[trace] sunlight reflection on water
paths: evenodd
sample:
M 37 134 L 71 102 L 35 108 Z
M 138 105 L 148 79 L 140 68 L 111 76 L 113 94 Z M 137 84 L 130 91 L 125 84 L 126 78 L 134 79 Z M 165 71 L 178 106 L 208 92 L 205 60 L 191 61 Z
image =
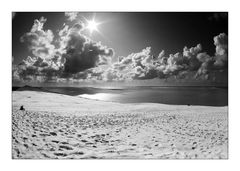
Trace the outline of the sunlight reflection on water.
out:
M 95 94 L 85 94 L 79 95 L 79 97 L 91 99 L 98 100 L 110 101 L 110 99 L 112 99 L 115 95 L 116 97 L 116 94 L 104 93 L 97 93 Z
M 86 94 L 79 95 L 79 97 L 97 100 L 116 102 L 125 103 L 160 103 L 164 104 L 185 105 L 196 105 L 219 106 L 228 106 L 228 89 L 207 87 L 172 87 L 164 88 L 160 87 L 154 88 L 149 87 L 145 88 L 116 90 L 110 90 L 103 93 L 101 92 L 94 94 L 90 94 L 84 93 Z

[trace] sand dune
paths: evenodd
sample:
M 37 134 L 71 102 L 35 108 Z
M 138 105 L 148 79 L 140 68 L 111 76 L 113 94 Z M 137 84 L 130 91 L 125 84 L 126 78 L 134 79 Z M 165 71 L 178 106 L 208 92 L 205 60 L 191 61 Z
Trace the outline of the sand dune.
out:
M 106 159 L 144 159 L 148 158 L 155 159 L 196 159 L 217 159 L 221 158 L 226 159 L 228 156 L 228 128 L 227 107 L 184 106 L 179 106 L 156 104 L 122 104 L 111 102 L 105 102 L 58 94 L 41 92 L 27 91 L 20 92 L 16 91 L 13 95 L 12 130 L 12 157 L 15 159 L 27 158 L 34 159 L 93 159 L 97 158 Z M 19 106 L 24 105 L 26 111 L 20 111 Z

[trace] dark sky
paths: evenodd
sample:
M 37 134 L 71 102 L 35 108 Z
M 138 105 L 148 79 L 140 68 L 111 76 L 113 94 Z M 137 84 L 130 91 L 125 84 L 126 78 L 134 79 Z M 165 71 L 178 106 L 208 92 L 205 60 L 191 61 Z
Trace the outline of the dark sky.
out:
M 67 20 L 67 18 L 63 12 L 26 12 L 16 12 L 12 21 L 12 55 L 14 58 L 13 65 L 19 64 L 19 63 L 28 56 L 33 56 L 26 43 L 20 42 L 20 37 L 31 30 L 35 19 L 39 19 L 43 17 L 47 19 L 42 30 L 51 30 L 54 35 L 54 42 L 57 37 L 59 30 L 63 29 L 63 24 L 69 25 L 71 27 L 76 23 L 85 19 L 90 20 L 95 16 L 95 21 L 101 23 L 98 27 L 99 32 L 94 32 L 90 35 L 87 31 L 85 34 L 95 41 L 100 41 L 102 44 L 114 49 L 115 54 L 112 60 L 114 63 L 120 55 L 125 57 L 132 53 L 136 53 L 147 47 L 151 47 L 151 52 L 155 57 L 164 49 L 166 55 L 173 54 L 180 52 L 182 53 L 185 46 L 189 47 L 195 47 L 199 42 L 202 46 L 203 52 L 207 52 L 211 56 L 215 55 L 215 47 L 213 38 L 221 33 L 228 35 L 228 13 L 220 12 L 117 12 L 79 13 L 77 19 L 73 21 Z

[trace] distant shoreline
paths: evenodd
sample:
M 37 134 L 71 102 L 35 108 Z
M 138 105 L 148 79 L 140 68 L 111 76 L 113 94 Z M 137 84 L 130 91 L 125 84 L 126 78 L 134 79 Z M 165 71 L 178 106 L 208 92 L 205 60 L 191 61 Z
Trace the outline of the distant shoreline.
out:
M 88 86 L 79 86 L 81 87 L 77 86 L 30 86 L 26 85 L 24 86 L 12 86 L 12 91 L 16 91 L 16 89 L 25 87 L 40 88 L 86 88 L 101 89 L 114 90 L 131 89 L 142 88 L 153 87 L 157 87 L 155 88 L 160 87 L 158 88 L 163 87 L 164 89 L 164 87 L 168 88 L 167 87 L 171 88 L 171 87 L 175 88 L 174 87 L 182 88 L 181 87 L 185 88 L 183 87 L 191 87 L 198 88 L 196 87 L 202 88 L 200 87 L 205 88 L 205 87 L 208 88 L 219 88 L 228 89 L 228 86 L 216 86 L 212 85 L 200 86 L 196 86 L 198 85 L 194 86 L 195 85 L 190 86 L 129 86 L 113 87 L 106 87 L 102 86 L 104 87 L 98 86 L 100 87 Z

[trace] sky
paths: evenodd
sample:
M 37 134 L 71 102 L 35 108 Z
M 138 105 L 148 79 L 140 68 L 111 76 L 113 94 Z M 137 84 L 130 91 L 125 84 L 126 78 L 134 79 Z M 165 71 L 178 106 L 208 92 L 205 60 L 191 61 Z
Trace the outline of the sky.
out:
M 79 86 L 83 85 L 106 84 L 112 85 L 116 84 L 141 85 L 228 85 L 228 13 L 220 12 L 118 12 L 89 12 L 85 13 L 79 12 L 29 12 L 25 13 L 21 12 L 17 12 L 12 14 L 12 60 L 13 70 L 12 75 L 13 85 L 23 85 L 27 84 L 42 85 L 70 85 Z

